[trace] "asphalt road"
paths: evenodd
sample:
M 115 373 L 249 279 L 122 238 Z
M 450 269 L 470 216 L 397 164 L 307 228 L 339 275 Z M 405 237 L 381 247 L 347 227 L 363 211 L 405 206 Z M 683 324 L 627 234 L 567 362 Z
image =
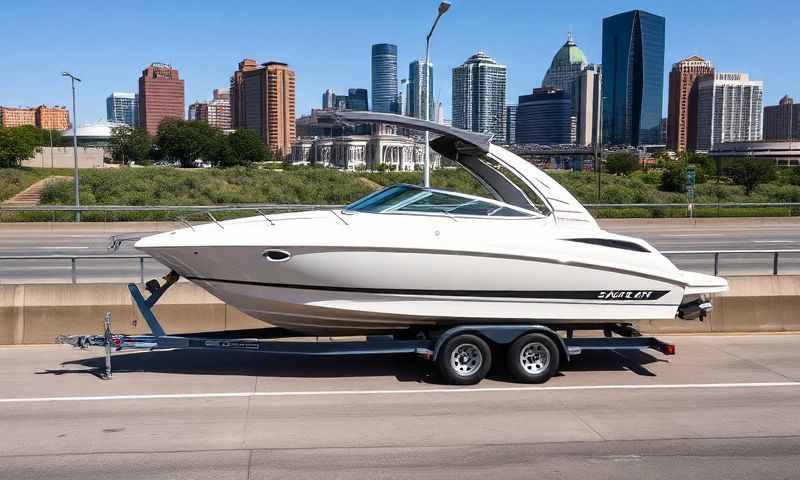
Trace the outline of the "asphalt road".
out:
M 171 351 L 115 354 L 112 381 L 99 380 L 90 370 L 103 364 L 99 351 L 78 351 L 66 346 L 0 347 L 0 478 L 26 479 L 147 478 L 294 478 L 307 479 L 382 478 L 627 479 L 723 478 L 728 479 L 797 479 L 800 462 L 800 335 L 664 337 L 677 344 L 679 354 L 673 357 L 637 352 L 586 352 L 544 386 L 512 385 L 500 369 L 476 387 L 451 387 L 438 384 L 427 363 L 403 357 L 320 358 L 276 357 L 252 353 Z
M 644 238 L 660 250 L 757 250 L 800 249 L 800 218 L 787 224 L 786 219 L 772 221 L 765 219 L 757 225 L 748 220 L 731 219 L 723 222 L 702 222 L 692 225 L 675 222 L 658 222 L 634 220 L 603 222 L 605 228 L 616 233 Z M 55 229 L 39 226 L 23 229 L 16 228 L 4 230 L 0 224 L 0 256 L 39 255 L 76 255 L 107 254 L 108 236 L 113 233 L 132 233 L 132 227 L 118 224 L 87 224 L 76 229 L 72 227 Z M 0 260 L 0 283 L 61 283 L 71 281 L 71 263 L 65 260 L 7 261 Z M 77 265 L 79 282 L 117 281 L 124 282 L 140 279 L 140 266 L 137 260 L 82 260 Z M 770 253 L 758 254 L 737 254 L 723 255 L 720 259 L 721 275 L 768 274 L 772 272 L 772 257 Z M 671 257 L 679 268 L 713 274 L 713 255 L 695 256 L 676 255 Z M 780 273 L 800 274 L 800 254 L 783 254 L 780 258 Z M 167 272 L 155 261 L 145 261 L 144 280 L 162 276 Z M 121 254 L 138 254 L 129 243 L 116 253 Z M 178 228 L 177 224 L 165 223 L 158 226 L 162 230 Z

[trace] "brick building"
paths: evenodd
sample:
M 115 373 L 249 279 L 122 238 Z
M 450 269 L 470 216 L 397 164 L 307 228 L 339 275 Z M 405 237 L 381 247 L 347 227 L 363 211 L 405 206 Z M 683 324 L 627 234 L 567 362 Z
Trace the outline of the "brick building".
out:
M 15 127 L 29 125 L 39 128 L 63 131 L 71 127 L 69 110 L 67 108 L 58 106 L 53 107 L 41 106 L 33 108 L 0 107 L 0 124 L 4 127 Z
M 285 63 L 275 62 L 268 62 L 258 66 L 255 60 L 245 58 L 239 65 L 239 69 L 231 76 L 230 87 L 231 123 L 233 129 L 248 128 L 257 131 L 268 148 L 282 156 L 288 156 L 296 136 L 295 127 L 295 73 Z
M 692 56 L 674 64 L 669 76 L 669 90 L 667 128 L 667 149 L 678 152 L 696 149 L 697 124 L 697 79 L 703 76 L 714 74 L 714 68 L 710 62 L 698 56 Z
M 36 125 L 38 128 L 63 131 L 68 129 L 71 127 L 69 110 L 64 107 L 48 107 L 43 105 L 35 108 L 35 113 Z
M 35 109 L 29 108 L 0 107 L 0 125 L 4 127 L 16 127 L 26 125 L 36 126 L 36 114 Z
M 184 119 L 184 81 L 179 78 L 178 70 L 166 64 L 154 63 L 142 71 L 142 75 L 139 79 L 139 126 L 146 128 L 151 135 L 156 134 L 160 122 L 167 118 Z

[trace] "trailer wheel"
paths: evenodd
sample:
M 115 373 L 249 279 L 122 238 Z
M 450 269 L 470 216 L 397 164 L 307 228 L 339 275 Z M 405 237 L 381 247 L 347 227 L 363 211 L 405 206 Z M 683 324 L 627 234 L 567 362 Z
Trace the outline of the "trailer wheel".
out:
M 491 366 L 491 350 L 485 341 L 475 335 L 461 334 L 446 341 L 439 354 L 437 361 L 440 372 L 448 384 L 463 385 L 471 385 L 476 384 L 484 378 Z
M 545 335 L 536 333 L 531 333 L 519 337 L 508 350 L 507 359 L 509 370 L 517 381 L 524 383 L 542 383 L 546 381 L 556 373 L 559 367 L 560 353 L 558 348 L 551 338 Z

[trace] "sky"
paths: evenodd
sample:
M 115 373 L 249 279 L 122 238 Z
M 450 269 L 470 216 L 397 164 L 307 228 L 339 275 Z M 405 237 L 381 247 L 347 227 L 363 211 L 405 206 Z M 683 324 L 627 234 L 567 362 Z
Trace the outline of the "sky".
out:
M 0 48 L 0 106 L 70 105 L 70 84 L 60 73 L 68 70 L 83 80 L 78 89 L 78 124 L 105 119 L 105 98 L 113 91 L 137 91 L 140 72 L 152 62 L 170 63 L 178 69 L 186 87 L 186 104 L 211 98 L 213 89 L 226 87 L 241 58 L 288 62 L 297 74 L 297 117 L 321 106 L 321 94 L 327 87 L 345 95 L 348 88 L 370 88 L 370 48 L 373 43 L 398 44 L 398 78 L 407 78 L 409 61 L 424 57 L 425 37 L 436 14 L 438 0 L 340 0 L 336 2 L 318 0 L 152 1 L 74 0 L 70 2 L 47 0 L 4 0 L 0 24 L 4 40 Z M 445 118 L 451 118 L 451 70 L 480 49 L 508 67 L 508 104 L 539 86 L 552 58 L 570 32 L 591 63 L 601 63 L 602 17 L 639 8 L 666 17 L 664 118 L 668 72 L 674 62 L 696 53 L 712 61 L 719 72 L 749 72 L 751 79 L 765 81 L 765 105 L 775 104 L 785 93 L 800 99 L 800 31 L 796 22 L 800 15 L 800 0 L 637 0 L 546 0 L 452 0 L 453 6 L 442 19 L 433 37 L 431 55 L 434 66 L 434 96 L 445 104 Z

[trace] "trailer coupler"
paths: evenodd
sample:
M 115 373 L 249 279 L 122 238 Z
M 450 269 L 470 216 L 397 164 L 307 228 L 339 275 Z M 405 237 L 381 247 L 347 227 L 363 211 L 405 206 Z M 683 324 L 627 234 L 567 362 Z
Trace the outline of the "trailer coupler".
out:
M 154 278 L 144 285 L 150 295 L 145 299 L 137 285 L 132 283 L 128 285 L 129 291 L 140 313 L 147 323 L 153 335 L 149 336 L 139 336 L 117 335 L 112 334 L 111 327 L 112 316 L 110 312 L 106 313 L 104 321 L 104 331 L 102 335 L 60 335 L 56 337 L 55 344 L 68 344 L 78 348 L 85 349 L 91 347 L 101 347 L 105 349 L 105 369 L 100 376 L 104 379 L 111 379 L 112 374 L 111 363 L 111 349 L 118 351 L 124 348 L 154 348 L 159 347 L 158 338 L 167 336 L 163 328 L 153 312 L 152 308 L 169 288 L 178 281 L 179 276 L 174 270 L 165 275 L 163 284 Z
M 85 349 L 91 346 L 105 347 L 105 369 L 99 373 L 101 379 L 110 380 L 112 376 L 111 359 L 111 353 L 112 345 L 119 342 L 119 338 L 114 336 L 111 332 L 111 321 L 112 317 L 110 312 L 105 314 L 104 323 L 104 331 L 103 335 L 80 336 L 69 336 L 59 335 L 56 339 L 56 343 L 61 344 L 69 344 L 82 349 Z

